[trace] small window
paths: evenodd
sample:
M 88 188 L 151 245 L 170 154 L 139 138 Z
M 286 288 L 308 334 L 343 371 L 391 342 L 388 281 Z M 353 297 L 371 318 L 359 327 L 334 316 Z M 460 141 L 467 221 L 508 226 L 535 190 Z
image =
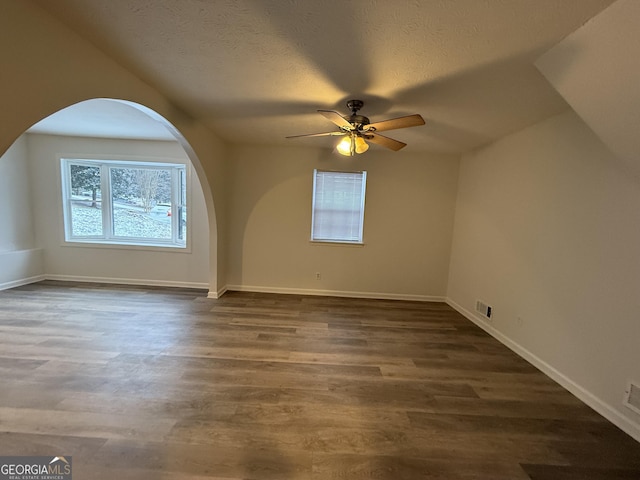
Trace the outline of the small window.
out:
M 366 178 L 366 172 L 338 172 L 314 170 L 311 240 L 322 242 L 363 243 L 363 230 Z
M 186 248 L 187 226 L 187 183 L 186 166 L 182 164 L 96 160 L 62 159 L 63 200 L 65 241 L 72 242 L 162 246 Z

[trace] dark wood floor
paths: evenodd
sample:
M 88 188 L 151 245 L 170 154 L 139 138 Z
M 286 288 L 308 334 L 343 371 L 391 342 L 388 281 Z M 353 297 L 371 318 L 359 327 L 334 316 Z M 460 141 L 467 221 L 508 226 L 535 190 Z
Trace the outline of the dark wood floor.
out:
M 72 455 L 75 480 L 188 479 L 308 479 L 319 480 L 342 479 L 484 479 L 499 480 L 640 479 L 640 445 L 445 304 L 238 293 L 229 293 L 219 300 L 206 299 L 202 291 L 70 284 L 45 282 L 0 292 L 0 455 Z

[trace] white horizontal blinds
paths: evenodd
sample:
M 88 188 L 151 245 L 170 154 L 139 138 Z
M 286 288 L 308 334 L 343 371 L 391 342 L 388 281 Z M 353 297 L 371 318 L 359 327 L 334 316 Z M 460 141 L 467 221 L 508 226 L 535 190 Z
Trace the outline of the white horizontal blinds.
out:
M 322 171 L 314 170 L 314 190 L 312 220 L 312 240 L 346 242 L 362 242 L 366 177 L 366 172 L 342 172 Z

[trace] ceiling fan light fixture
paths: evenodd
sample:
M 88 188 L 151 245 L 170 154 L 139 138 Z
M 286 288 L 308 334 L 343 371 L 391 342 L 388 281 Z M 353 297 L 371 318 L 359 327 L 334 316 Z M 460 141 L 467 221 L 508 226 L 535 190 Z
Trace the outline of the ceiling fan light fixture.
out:
M 366 152 L 369 148 L 369 146 L 362 137 L 353 133 L 348 136 L 346 136 L 340 141 L 336 147 L 337 151 L 342 155 L 347 156 L 352 156 Z
M 355 141 L 353 135 L 348 135 L 343 138 L 338 144 L 336 148 L 338 152 L 342 155 L 347 156 L 353 156 L 356 150 L 355 145 Z

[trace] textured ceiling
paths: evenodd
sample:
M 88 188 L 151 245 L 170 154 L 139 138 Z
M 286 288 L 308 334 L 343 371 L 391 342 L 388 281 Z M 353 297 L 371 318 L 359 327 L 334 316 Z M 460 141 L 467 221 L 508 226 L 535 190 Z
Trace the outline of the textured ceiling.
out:
M 567 108 L 566 104 L 532 64 L 544 52 L 609 5 L 613 0 L 398 0 L 55 0 L 32 0 L 172 99 L 175 103 L 210 125 L 220 137 L 232 142 L 271 144 L 326 145 L 334 142 L 328 138 L 284 140 L 284 136 L 333 130 L 333 125 L 314 111 L 328 108 L 347 113 L 345 102 L 352 97 L 365 100 L 362 112 L 374 121 L 418 112 L 427 120 L 425 126 L 391 132 L 387 135 L 408 143 L 407 151 L 463 152 L 532 124 Z

